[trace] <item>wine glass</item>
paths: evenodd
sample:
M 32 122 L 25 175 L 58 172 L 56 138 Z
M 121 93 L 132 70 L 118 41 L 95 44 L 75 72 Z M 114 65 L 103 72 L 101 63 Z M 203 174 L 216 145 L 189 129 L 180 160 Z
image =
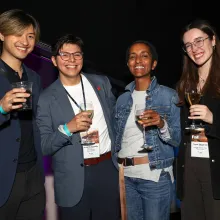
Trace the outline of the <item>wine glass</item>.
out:
M 81 112 L 85 111 L 90 113 L 89 118 L 91 118 L 92 119 L 94 115 L 94 110 L 93 103 L 91 102 L 82 102 L 84 103 L 80 103 L 79 106 L 80 106 L 80 110 Z M 88 130 L 82 134 L 85 134 L 82 137 L 82 144 L 85 145 L 93 145 L 94 143 L 94 142 L 90 140 L 88 133 Z
M 145 104 L 136 104 L 135 107 L 135 120 L 138 124 L 140 120 L 141 121 L 142 121 L 142 117 L 141 119 L 140 117 L 146 109 L 146 108 Z M 143 126 L 141 126 L 143 131 L 144 144 L 140 147 L 144 149 L 141 150 L 137 152 L 141 153 L 144 153 L 152 151 L 152 146 L 149 146 L 146 142 L 146 134 L 145 127 Z
M 200 92 L 196 90 L 186 88 L 185 91 L 185 97 L 187 102 L 190 106 L 193 105 L 198 104 L 200 102 L 201 96 L 202 96 Z M 189 127 L 184 128 L 187 129 L 192 130 L 196 130 L 200 127 L 199 126 L 195 124 L 195 120 L 193 119 L 192 118 L 192 122 Z

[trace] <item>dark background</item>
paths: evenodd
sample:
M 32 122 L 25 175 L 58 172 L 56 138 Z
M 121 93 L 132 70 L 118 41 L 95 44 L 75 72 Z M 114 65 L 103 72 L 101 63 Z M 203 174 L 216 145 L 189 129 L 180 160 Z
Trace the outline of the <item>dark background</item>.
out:
M 41 1 L 43 0 L 35 1 L 18 0 L 9 1 L 1 1 L 0 6 L 0 13 L 6 10 L 14 8 L 20 8 L 33 15 L 39 21 L 41 28 L 41 41 L 49 45 L 61 34 L 70 33 L 74 33 L 82 38 L 85 44 L 85 58 L 87 65 L 97 71 L 120 80 L 126 84 L 130 82 L 132 78 L 127 69 L 125 58 L 125 53 L 127 48 L 133 41 L 142 39 L 150 41 L 156 46 L 159 56 L 159 61 L 157 69 L 157 76 L 160 83 L 175 88 L 175 84 L 179 78 L 181 71 L 182 53 L 180 39 L 180 34 L 182 27 L 195 18 L 201 18 L 209 20 L 218 30 L 219 26 L 218 22 L 218 12 L 214 2 L 208 1 L 205 3 L 194 1 L 173 1 L 125 0 L 73 0 Z
M 180 77 L 182 64 L 182 53 L 180 37 L 181 29 L 193 19 L 200 18 L 208 20 L 216 29 L 219 34 L 220 29 L 219 11 L 214 1 L 208 1 L 204 2 L 188 0 L 183 1 L 147 0 L 58 0 L 54 1 L 40 0 L 31 1 L 23 0 L 2 0 L 0 3 L 0 13 L 6 10 L 16 8 L 20 8 L 33 15 L 39 21 L 41 28 L 41 42 L 49 45 L 54 42 L 56 38 L 62 34 L 73 33 L 82 38 L 85 44 L 84 52 L 85 56 L 84 60 L 87 68 L 91 68 L 95 71 L 100 72 L 119 82 L 110 80 L 115 83 L 113 87 L 122 91 L 122 87 L 133 80 L 126 65 L 125 54 L 127 48 L 134 40 L 146 40 L 150 41 L 156 46 L 159 56 L 159 60 L 157 68 L 157 77 L 160 83 L 175 88 L 176 83 Z M 56 78 L 55 70 L 49 59 L 37 55 L 33 53 L 26 58 L 26 64 L 38 72 L 42 78 L 43 86 L 46 87 L 52 83 Z M 45 161 L 45 169 L 47 173 L 51 173 L 50 164 L 50 160 L 48 157 Z M 179 212 L 177 215 L 170 219 L 179 219 Z M 116 84 L 121 86 L 116 88 Z

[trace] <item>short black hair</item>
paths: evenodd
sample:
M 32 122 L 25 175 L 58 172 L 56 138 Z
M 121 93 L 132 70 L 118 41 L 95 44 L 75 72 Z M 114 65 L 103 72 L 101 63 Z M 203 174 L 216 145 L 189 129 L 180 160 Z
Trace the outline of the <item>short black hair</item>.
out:
M 60 50 L 63 46 L 65 44 L 75 44 L 79 46 L 82 52 L 83 50 L 83 48 L 84 44 L 81 38 L 72 34 L 66 34 L 62 36 L 57 39 L 55 43 L 52 44 L 52 56 L 57 56 Z
M 152 55 L 152 59 L 158 61 L 158 54 L 154 45 L 148 41 L 144 40 L 136 40 L 138 41 L 134 41 L 127 49 L 126 54 L 126 62 L 128 61 L 129 57 L 130 48 L 135 44 L 143 44 L 147 45 L 150 49 L 151 55 Z

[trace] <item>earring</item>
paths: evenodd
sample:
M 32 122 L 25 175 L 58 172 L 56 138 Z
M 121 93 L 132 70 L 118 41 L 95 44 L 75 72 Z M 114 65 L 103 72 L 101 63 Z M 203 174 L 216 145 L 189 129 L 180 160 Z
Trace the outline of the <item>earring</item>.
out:
M 213 52 L 215 50 L 216 46 L 217 45 L 213 45 Z

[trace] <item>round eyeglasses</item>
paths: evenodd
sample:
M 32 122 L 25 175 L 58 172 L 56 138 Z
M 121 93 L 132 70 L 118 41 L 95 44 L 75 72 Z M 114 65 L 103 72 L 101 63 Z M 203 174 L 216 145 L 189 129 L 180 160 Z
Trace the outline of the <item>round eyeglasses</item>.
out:
M 77 52 L 73 53 L 65 52 L 59 52 L 58 54 L 61 58 L 62 60 L 67 61 L 71 59 L 71 57 L 72 55 L 74 59 L 77 60 L 81 60 L 83 57 L 83 52 Z
M 188 53 L 192 51 L 192 49 L 193 45 L 198 48 L 202 47 L 204 45 L 204 41 L 210 37 L 205 37 L 207 38 L 197 38 L 191 43 L 186 43 L 183 47 L 184 52 Z

